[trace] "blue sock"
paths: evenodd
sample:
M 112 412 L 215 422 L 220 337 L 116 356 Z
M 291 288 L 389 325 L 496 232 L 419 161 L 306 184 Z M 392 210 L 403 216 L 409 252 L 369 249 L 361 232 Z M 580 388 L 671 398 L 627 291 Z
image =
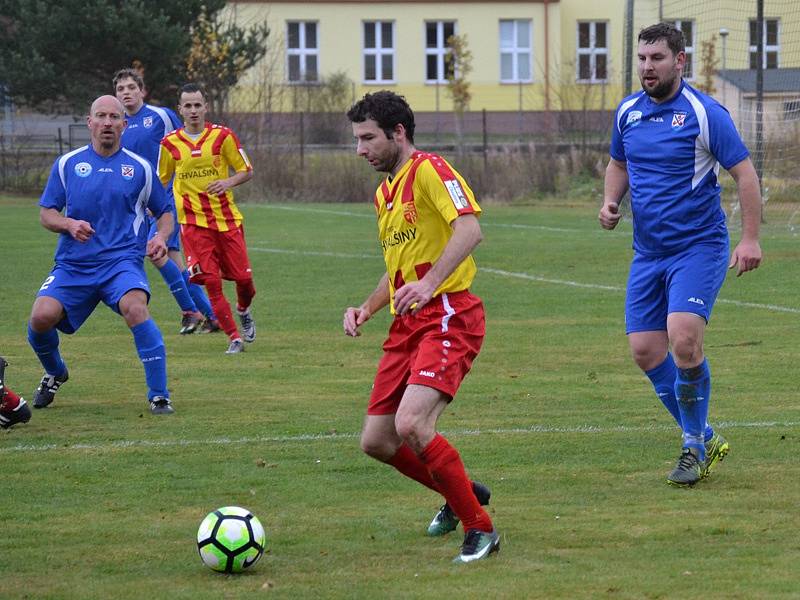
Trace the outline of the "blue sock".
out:
M 137 352 L 144 367 L 146 381 L 148 388 L 148 401 L 157 396 L 170 397 L 167 388 L 166 355 L 162 334 L 153 320 L 149 319 L 131 328 Z
M 658 396 L 662 403 L 675 420 L 680 428 L 682 426 L 681 417 L 680 412 L 675 394 L 675 381 L 677 377 L 677 370 L 671 353 L 667 353 L 665 360 L 658 366 L 650 370 L 644 372 L 650 380 Z M 714 436 L 714 431 L 710 424 L 706 423 L 704 434 L 704 441 L 706 442 Z
M 711 376 L 707 361 L 705 360 L 699 366 L 687 369 L 677 369 L 677 375 L 675 385 L 675 391 L 681 416 L 682 426 L 684 434 L 684 447 L 697 449 L 701 460 L 705 460 L 705 433 L 707 426 L 707 418 L 711 387 Z
M 59 337 L 56 329 L 51 329 L 43 333 L 37 333 L 28 325 L 28 340 L 30 345 L 39 359 L 47 374 L 57 377 L 64 374 L 67 368 L 59 352 Z
M 190 283 L 190 276 L 188 270 L 184 269 L 182 273 L 182 277 L 197 308 L 202 314 L 211 320 L 216 320 L 212 307 L 202 286 L 196 284 Z
M 178 304 L 183 311 L 197 311 L 197 307 L 192 298 L 182 276 L 179 268 L 173 260 L 168 259 L 164 265 L 158 270 Z

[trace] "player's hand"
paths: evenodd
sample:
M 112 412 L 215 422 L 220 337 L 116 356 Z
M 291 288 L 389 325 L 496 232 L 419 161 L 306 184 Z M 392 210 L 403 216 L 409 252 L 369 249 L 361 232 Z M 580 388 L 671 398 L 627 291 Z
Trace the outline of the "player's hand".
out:
M 167 254 L 167 246 L 160 234 L 156 234 L 148 241 L 147 246 L 146 253 L 149 258 L 154 261 L 159 260 Z
M 361 335 L 359 327 L 371 317 L 371 313 L 366 309 L 362 307 L 348 307 L 344 314 L 343 323 L 344 333 L 352 337 L 357 337 Z
M 602 228 L 609 230 L 613 230 L 617 225 L 621 217 L 621 213 L 619 213 L 619 204 L 612 202 L 610 203 L 604 203 L 599 213 L 598 218 Z
M 80 243 L 84 243 L 90 239 L 90 237 L 96 232 L 89 223 L 82 220 L 69 219 L 67 225 L 67 230 L 71 237 Z
M 735 267 L 737 268 L 737 277 L 746 272 L 757 268 L 761 264 L 762 256 L 762 252 L 759 244 L 757 240 L 745 240 L 741 240 L 732 253 L 728 269 Z
M 435 289 L 423 279 L 419 281 L 414 281 L 407 283 L 401 287 L 395 292 L 394 301 L 394 307 L 397 314 L 402 315 L 409 311 L 413 314 L 417 313 L 430 301 L 433 296 Z
M 207 190 L 208 193 L 214 194 L 218 195 L 224 193 L 230 187 L 227 182 L 227 180 L 215 180 L 208 185 Z

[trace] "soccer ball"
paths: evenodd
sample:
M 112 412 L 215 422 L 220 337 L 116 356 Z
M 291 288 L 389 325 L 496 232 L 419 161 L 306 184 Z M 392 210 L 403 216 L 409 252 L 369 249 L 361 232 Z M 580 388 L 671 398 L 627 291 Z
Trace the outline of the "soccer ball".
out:
M 253 566 L 263 554 L 265 543 L 265 532 L 259 520 L 248 510 L 240 507 L 231 506 L 220 508 L 208 514 L 201 523 L 197 535 L 198 551 L 204 564 L 216 571 L 228 573 L 238 573 Z

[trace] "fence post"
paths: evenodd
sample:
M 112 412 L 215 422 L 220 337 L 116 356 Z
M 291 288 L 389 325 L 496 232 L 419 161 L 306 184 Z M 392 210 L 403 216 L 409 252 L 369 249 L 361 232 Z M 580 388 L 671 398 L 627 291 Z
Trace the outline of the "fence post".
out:
M 304 113 L 302 110 L 299 114 L 300 119 L 299 136 L 300 136 L 299 143 L 300 163 L 300 167 L 302 171 L 304 168 L 304 147 L 305 143 L 304 128 Z
M 59 126 L 58 131 L 57 139 L 58 145 L 58 152 L 59 156 L 63 154 L 63 143 L 62 130 Z
M 482 110 L 482 122 L 483 144 L 483 158 L 484 172 L 488 171 L 488 144 L 487 121 L 487 112 L 484 107 Z

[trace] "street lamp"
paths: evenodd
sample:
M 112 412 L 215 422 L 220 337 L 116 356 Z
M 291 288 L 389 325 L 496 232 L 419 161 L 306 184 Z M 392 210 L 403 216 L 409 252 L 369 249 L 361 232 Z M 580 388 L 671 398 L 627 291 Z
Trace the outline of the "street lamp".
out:
M 721 28 L 719 31 L 722 41 L 722 71 L 725 72 L 726 68 L 726 42 L 729 31 L 725 28 Z M 727 85 L 726 80 L 723 76 L 722 80 L 723 90 L 722 89 L 723 94 L 722 101 L 723 106 L 726 106 L 726 89 Z

